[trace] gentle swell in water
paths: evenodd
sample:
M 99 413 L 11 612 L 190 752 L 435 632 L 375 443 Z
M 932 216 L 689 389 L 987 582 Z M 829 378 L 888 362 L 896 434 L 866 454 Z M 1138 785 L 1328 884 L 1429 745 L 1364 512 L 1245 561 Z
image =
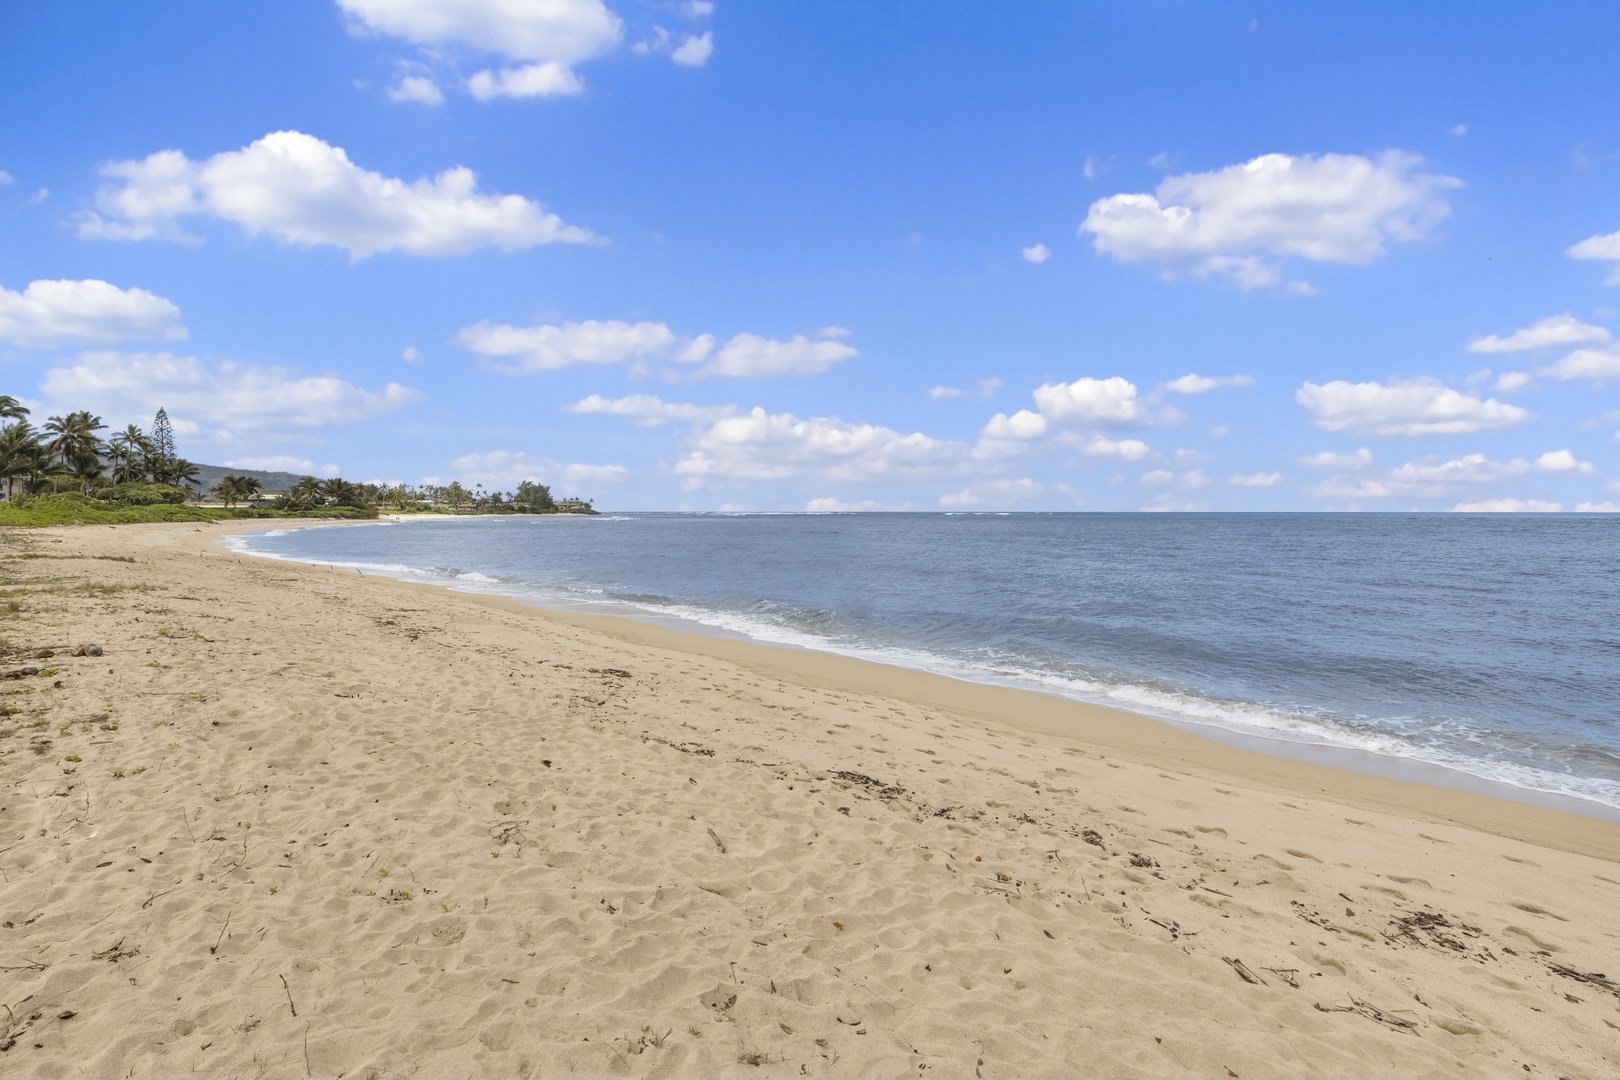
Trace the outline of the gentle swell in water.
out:
M 1617 534 L 1608 522 L 1407 517 L 1046 515 L 990 516 L 617 515 L 610 518 L 460 520 L 270 532 L 232 538 L 237 550 L 509 595 L 528 602 L 693 623 L 773 643 L 830 651 L 982 681 L 1035 688 L 1234 732 L 1418 760 L 1482 778 L 1620 808 L 1620 579 L 1604 567 Z

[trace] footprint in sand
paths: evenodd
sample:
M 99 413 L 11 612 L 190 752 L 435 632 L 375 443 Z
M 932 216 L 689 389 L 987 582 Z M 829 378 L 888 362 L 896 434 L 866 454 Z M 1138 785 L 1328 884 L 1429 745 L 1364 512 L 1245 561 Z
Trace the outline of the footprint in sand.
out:
M 1503 928 L 1504 932 L 1520 937 L 1531 943 L 1538 949 L 1548 952 L 1558 952 L 1562 951 L 1561 947 L 1554 943 L 1541 938 L 1532 932 L 1519 926 L 1510 925 Z
M 1386 875 L 1389 879 L 1399 884 L 1406 885 L 1420 885 L 1427 889 L 1433 889 L 1432 884 L 1425 879 L 1417 877 L 1410 877 L 1395 875 Z

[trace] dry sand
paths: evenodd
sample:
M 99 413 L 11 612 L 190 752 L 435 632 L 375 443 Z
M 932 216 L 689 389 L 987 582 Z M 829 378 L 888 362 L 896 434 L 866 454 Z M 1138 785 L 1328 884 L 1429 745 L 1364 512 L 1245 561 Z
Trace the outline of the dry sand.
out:
M 42 1077 L 552 1077 L 557 1076 L 1072 1077 L 1618 1077 L 1620 1064 L 1620 826 L 1560 812 L 1247 754 L 1123 713 L 832 657 L 679 634 L 640 624 L 536 612 L 497 600 L 225 553 L 219 528 L 186 525 L 54 530 L 0 535 L 0 637 L 59 655 L 0 663 L 59 669 L 2 683 L 0 822 L 0 1075 Z M 85 641 L 105 646 L 101 658 L 62 655 Z

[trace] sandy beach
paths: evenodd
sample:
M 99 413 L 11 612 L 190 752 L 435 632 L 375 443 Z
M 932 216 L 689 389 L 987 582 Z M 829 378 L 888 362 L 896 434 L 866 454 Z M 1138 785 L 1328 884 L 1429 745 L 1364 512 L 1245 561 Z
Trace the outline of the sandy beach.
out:
M 1536 1077 L 1604 1080 L 1620 1073 L 1620 825 L 1556 810 L 1254 754 L 1127 713 L 839 657 L 695 635 L 228 552 L 224 526 L 155 525 L 15 531 L 0 536 L 0 672 L 0 708 L 0 1075 L 51 1077 L 839 1077 Z

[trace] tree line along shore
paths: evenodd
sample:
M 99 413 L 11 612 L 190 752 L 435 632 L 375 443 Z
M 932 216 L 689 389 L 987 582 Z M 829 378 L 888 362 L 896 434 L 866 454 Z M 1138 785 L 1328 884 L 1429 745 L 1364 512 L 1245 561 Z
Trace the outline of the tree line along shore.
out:
M 204 468 L 179 456 L 167 411 L 160 407 L 148 431 L 132 424 L 105 439 L 103 419 L 86 410 L 49 417 L 38 429 L 29 421 L 30 411 L 12 396 L 0 394 L 0 526 L 43 526 L 78 523 L 99 524 L 265 517 L 361 519 L 378 517 L 379 512 L 458 514 L 596 514 L 590 500 L 553 497 L 548 485 L 525 479 L 512 491 L 486 490 L 483 485 L 354 483 L 339 477 L 304 476 L 280 490 L 267 490 L 263 480 L 250 474 L 227 473 L 205 489 L 198 476 Z

